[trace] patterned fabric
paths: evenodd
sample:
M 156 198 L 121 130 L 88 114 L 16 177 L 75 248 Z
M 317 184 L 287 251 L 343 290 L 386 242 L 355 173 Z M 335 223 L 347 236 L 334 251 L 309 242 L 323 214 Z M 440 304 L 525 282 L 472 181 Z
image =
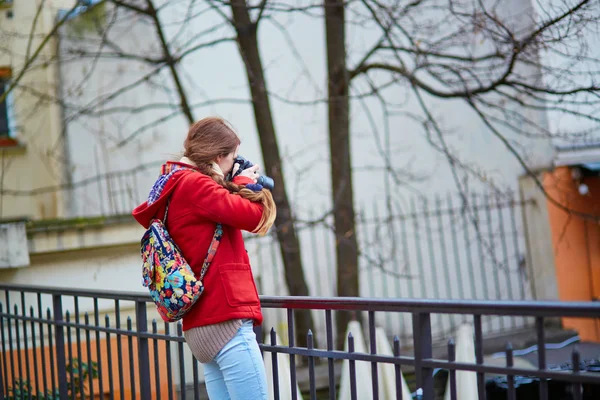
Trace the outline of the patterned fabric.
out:
M 223 233 L 221 224 L 217 224 L 214 236 L 209 248 L 203 264 L 200 277 L 196 278 L 190 266 L 184 258 L 180 250 L 170 236 L 163 221 L 155 217 L 141 239 L 142 275 L 142 284 L 149 289 L 151 296 L 157 307 L 159 313 L 165 322 L 175 322 L 182 318 L 198 299 L 204 290 L 202 280 L 217 250 Z M 177 172 L 181 170 L 190 169 L 181 166 L 167 163 L 162 168 L 161 175 L 151 189 L 147 202 L 151 204 L 159 198 L 168 180 Z M 168 209 L 168 204 L 165 219 Z
M 153 204 L 160 196 L 168 180 L 177 172 L 183 170 L 192 170 L 194 169 L 184 167 L 179 165 L 170 163 L 165 163 L 161 168 L 161 174 L 151 189 L 147 201 L 148 205 Z
M 142 271 L 142 284 L 149 289 L 151 296 L 157 307 L 159 313 L 165 322 L 174 322 L 182 318 L 198 299 L 204 290 L 202 280 L 217 250 L 223 233 L 222 226 L 218 224 L 206 257 L 204 261 L 200 278 L 196 278 L 190 266 L 184 258 L 160 219 L 154 219 L 141 240 L 141 254 L 143 262 Z

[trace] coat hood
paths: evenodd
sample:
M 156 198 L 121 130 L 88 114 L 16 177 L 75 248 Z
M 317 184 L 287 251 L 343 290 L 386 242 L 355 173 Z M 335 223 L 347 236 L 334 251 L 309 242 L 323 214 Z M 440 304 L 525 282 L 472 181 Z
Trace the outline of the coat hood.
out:
M 147 229 L 154 218 L 163 218 L 167 203 L 169 197 L 179 182 L 184 176 L 193 171 L 198 171 L 194 166 L 179 162 L 167 162 L 161 166 L 161 171 L 160 175 L 152 187 L 146 201 L 133 210 L 132 215 L 143 227 Z

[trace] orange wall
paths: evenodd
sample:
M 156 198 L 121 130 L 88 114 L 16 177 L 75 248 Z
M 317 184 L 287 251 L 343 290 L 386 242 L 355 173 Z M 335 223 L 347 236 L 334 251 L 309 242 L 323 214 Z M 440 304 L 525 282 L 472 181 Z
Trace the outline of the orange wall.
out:
M 548 201 L 548 208 L 555 255 L 555 261 L 560 301 L 589 301 L 595 298 L 600 298 L 600 223 L 571 215 Z M 562 204 L 578 211 L 600 216 L 600 178 L 596 177 L 586 178 L 583 182 L 589 186 L 589 194 L 581 195 L 578 190 L 578 186 L 571 177 L 571 168 L 561 167 L 550 173 L 545 174 L 543 184 L 548 194 Z M 596 319 L 585 319 L 563 318 L 563 327 L 577 330 L 583 340 L 600 342 L 600 321 Z
M 27 354 L 22 348 L 19 354 L 14 348 L 12 352 L 7 351 L 6 355 L 8 380 L 9 384 L 4 386 L 12 386 L 14 382 L 11 363 L 14 367 L 14 376 L 19 379 L 19 362 L 21 366 L 21 379 L 27 380 L 26 365 L 29 365 L 29 380 L 34 392 L 43 391 L 42 370 L 46 370 L 46 386 L 49 391 L 52 387 L 51 370 L 56 368 L 51 364 L 49 346 L 44 347 L 45 364 L 42 364 L 42 349 L 28 349 Z M 122 399 L 120 395 L 119 376 L 120 376 L 118 363 L 119 355 L 117 345 L 119 340 L 112 334 L 110 344 L 112 361 L 108 364 L 107 343 L 106 339 L 101 339 L 100 344 L 103 390 L 104 396 L 99 395 L 99 379 L 93 379 L 94 399 L 100 399 L 109 398 L 109 376 L 112 375 L 115 399 Z M 133 381 L 130 377 L 129 348 L 128 338 L 122 335 L 121 340 L 122 351 L 121 358 L 122 362 L 124 399 L 132 399 L 132 383 L 136 382 L 136 398 L 139 398 L 140 390 L 138 376 L 138 364 L 137 341 L 134 337 L 132 341 L 132 347 L 134 363 L 134 372 Z M 159 341 L 158 352 L 160 380 L 160 398 L 167 398 L 168 390 L 166 375 L 166 364 L 165 341 Z M 71 357 L 81 359 L 85 364 L 89 363 L 84 331 L 81 331 L 81 355 L 78 356 L 76 340 L 71 345 L 72 350 Z M 154 354 L 154 345 L 151 339 L 149 343 L 151 386 L 152 397 L 157 399 L 156 392 Z M 98 355 L 95 340 L 90 340 L 91 361 L 98 362 Z M 85 379 L 85 398 L 90 399 L 89 392 L 89 380 Z M 37 365 L 39 388 L 34 378 L 34 370 Z M 68 345 L 65 345 L 65 355 L 68 363 L 69 358 Z M 58 390 L 58 378 L 55 371 L 55 385 Z M 173 377 L 173 390 L 177 381 L 177 377 Z M 1 360 L 0 371 L 5 367 Z M 75 388 L 79 398 L 79 387 Z M 0 352 L 0 359 L 5 355 Z M 2 380 L 6 376 L 3 371 Z M 92 338 L 96 334 L 91 332 Z M 47 338 L 44 344 L 48 345 Z M 54 359 L 56 364 L 56 357 L 54 353 Z M 66 378 L 70 380 L 69 373 Z

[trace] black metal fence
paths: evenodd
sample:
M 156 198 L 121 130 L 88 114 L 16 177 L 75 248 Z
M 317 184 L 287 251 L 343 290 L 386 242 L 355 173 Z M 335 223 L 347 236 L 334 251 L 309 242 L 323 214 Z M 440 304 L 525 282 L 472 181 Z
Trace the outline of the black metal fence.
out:
M 351 399 L 363 399 L 358 394 L 368 382 L 372 399 L 405 399 L 401 391 L 403 375 L 414 371 L 415 380 L 411 385 L 411 397 L 434 400 L 437 371 L 447 371 L 450 399 L 457 399 L 457 375 L 467 373 L 476 373 L 476 390 L 480 400 L 489 398 L 487 376 L 505 376 L 506 390 L 503 399 L 532 398 L 519 396 L 515 381 L 526 376 L 537 382 L 538 399 L 553 399 L 556 390 L 549 391 L 550 386 L 562 382 L 571 399 L 592 399 L 599 394 L 600 375 L 582 361 L 578 349 L 573 350 L 570 361 L 571 368 L 559 368 L 547 362 L 545 321 L 556 317 L 599 318 L 600 303 L 522 302 L 366 299 L 356 298 L 261 297 L 263 308 L 283 309 L 287 316 L 287 343 L 276 343 L 276 329 L 271 329 L 267 343 L 261 343 L 261 350 L 271 355 L 272 389 L 275 400 L 288 393 L 296 400 L 299 364 L 307 365 L 308 387 L 304 397 L 340 399 L 338 392 L 339 360 L 347 363 L 349 375 L 347 382 Z M 2 284 L 0 288 L 0 330 L 2 342 L 0 368 L 0 398 L 77 399 L 109 398 L 113 399 L 200 398 L 202 389 L 199 364 L 185 347 L 181 324 L 164 324 L 149 320 L 155 313 L 149 297 L 143 294 L 10 285 Z M 516 316 L 534 319 L 538 350 L 535 369 L 516 366 L 511 347 L 507 344 L 505 365 L 490 364 L 484 360 L 482 318 L 489 315 Z M 432 315 L 457 314 L 470 316 L 474 331 L 474 362 L 455 361 L 455 342 L 448 341 L 448 359 L 433 358 Z M 348 351 L 334 349 L 332 315 L 335 310 L 353 310 L 365 316 L 368 351 L 354 351 L 354 336 L 348 335 Z M 413 343 L 401 343 L 398 337 L 393 338 L 393 354 L 382 353 L 376 338 L 376 314 L 405 313 L 412 317 Z M 294 311 L 298 309 L 311 309 L 320 314 L 326 324 L 326 338 L 318 338 L 319 347 L 314 347 L 312 332 L 308 332 L 308 348 L 294 346 Z M 379 366 L 393 366 L 395 394 L 381 394 Z M 289 387 L 281 386 L 280 366 L 283 357 L 289 358 Z M 327 384 L 318 394 L 316 369 L 326 366 Z M 356 374 L 357 364 L 370 363 L 370 377 Z M 405 355 L 400 349 L 408 349 Z
M 360 297 L 399 299 L 514 300 L 532 300 L 531 262 L 528 258 L 525 211 L 529 207 L 536 207 L 533 201 L 520 198 L 517 193 L 501 195 L 489 193 L 469 196 L 465 205 L 457 194 L 427 198 L 397 198 L 390 204 L 371 204 L 357 207 L 357 231 L 360 247 Z M 333 222 L 329 216 L 316 224 L 298 224 L 304 262 L 304 273 L 311 296 L 336 296 L 335 252 L 335 236 L 331 228 Z M 283 264 L 279 254 L 276 236 L 260 238 L 251 237 L 246 241 L 256 274 L 260 277 L 260 291 L 268 295 L 283 296 L 288 295 Z M 533 322 L 520 317 L 498 316 L 484 316 L 483 331 L 487 334 L 531 328 Z M 404 341 L 413 339 L 410 314 L 388 313 L 377 320 L 389 334 L 397 334 Z M 443 338 L 463 322 L 462 315 L 438 314 L 432 319 L 433 338 Z M 285 312 L 267 311 L 270 320 L 285 321 Z M 324 321 L 316 316 L 316 334 L 325 335 Z M 322 206 L 322 212 L 309 215 L 308 220 L 320 221 L 328 208 Z

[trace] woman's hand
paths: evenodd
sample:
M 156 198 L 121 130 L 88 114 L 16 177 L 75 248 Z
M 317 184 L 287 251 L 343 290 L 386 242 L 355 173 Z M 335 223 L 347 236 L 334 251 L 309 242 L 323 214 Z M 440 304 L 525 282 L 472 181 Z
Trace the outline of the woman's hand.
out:
M 259 166 L 255 164 L 251 167 L 244 170 L 238 175 L 240 176 L 244 176 L 250 178 L 255 183 L 256 183 L 259 176 L 257 172 L 259 168 Z M 235 174 L 239 168 L 239 164 L 235 164 L 233 168 L 233 175 L 236 175 Z

